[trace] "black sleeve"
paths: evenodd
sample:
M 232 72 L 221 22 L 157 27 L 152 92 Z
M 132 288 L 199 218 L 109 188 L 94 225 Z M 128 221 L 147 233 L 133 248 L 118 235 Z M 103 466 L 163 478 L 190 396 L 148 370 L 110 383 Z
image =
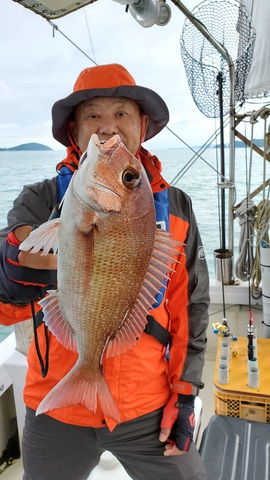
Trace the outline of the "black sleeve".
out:
M 55 177 L 54 179 L 46 180 L 30 185 L 25 186 L 22 191 L 14 202 L 13 207 L 8 214 L 8 225 L 10 230 L 15 228 L 20 225 L 40 225 L 47 221 L 53 209 L 57 202 L 57 182 Z
M 52 179 L 37 183 L 29 186 L 25 186 L 22 192 L 14 202 L 13 208 L 8 215 L 8 227 L 0 232 L 1 243 L 0 246 L 0 301 L 7 303 L 14 303 L 20 305 L 26 304 L 33 300 L 41 298 L 46 294 L 47 289 L 56 287 L 56 271 L 40 270 L 23 267 L 19 264 L 17 258 L 19 247 L 12 242 L 7 235 L 20 225 L 39 225 L 47 221 L 57 201 L 57 188 L 56 179 Z

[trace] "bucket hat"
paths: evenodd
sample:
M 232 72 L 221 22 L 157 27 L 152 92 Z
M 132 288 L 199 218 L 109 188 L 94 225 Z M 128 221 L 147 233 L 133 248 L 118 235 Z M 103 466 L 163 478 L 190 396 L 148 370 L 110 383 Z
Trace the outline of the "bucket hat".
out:
M 143 112 L 150 117 L 146 133 L 145 140 L 152 138 L 164 128 L 169 120 L 169 112 L 166 104 L 160 96 L 155 92 L 148 88 L 136 85 L 135 80 L 123 66 L 118 64 L 108 64 L 106 65 L 98 66 L 87 68 L 82 71 L 74 84 L 73 93 L 63 99 L 57 101 L 52 108 L 52 131 L 54 138 L 65 146 L 69 146 L 68 127 L 69 121 L 75 107 L 82 102 L 98 96 L 105 97 L 127 97 L 137 102 Z

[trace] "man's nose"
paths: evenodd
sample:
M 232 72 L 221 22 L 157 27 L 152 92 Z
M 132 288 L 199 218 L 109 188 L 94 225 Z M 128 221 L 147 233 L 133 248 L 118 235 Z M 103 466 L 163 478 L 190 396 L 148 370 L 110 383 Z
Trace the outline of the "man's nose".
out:
M 118 127 L 115 121 L 111 120 L 110 120 L 102 123 L 99 127 L 99 133 L 102 135 L 106 135 L 110 136 L 114 135 L 118 133 Z

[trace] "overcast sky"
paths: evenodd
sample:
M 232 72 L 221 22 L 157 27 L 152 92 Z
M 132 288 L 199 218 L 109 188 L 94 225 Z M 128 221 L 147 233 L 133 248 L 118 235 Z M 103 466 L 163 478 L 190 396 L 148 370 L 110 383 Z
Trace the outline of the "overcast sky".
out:
M 55 149 L 62 149 L 61 145 L 52 138 L 51 131 L 51 106 L 57 100 L 70 94 L 74 83 L 81 70 L 94 64 L 80 52 L 57 31 L 53 34 L 53 28 L 46 20 L 11 0 L 0 0 L 0 60 L 1 64 L 0 85 L 0 147 L 10 147 L 21 143 L 38 142 L 45 144 Z M 171 2 L 172 16 L 170 23 L 164 27 L 143 28 L 134 20 L 130 13 L 125 13 L 125 7 L 110 0 L 98 0 L 87 7 L 60 19 L 54 21 L 61 31 L 98 63 L 121 63 L 130 71 L 138 84 L 151 88 L 159 93 L 167 103 L 170 111 L 170 128 L 187 142 L 196 145 L 202 143 L 212 133 L 215 123 L 201 114 L 194 103 L 188 86 L 180 51 L 180 37 L 185 18 L 181 11 Z M 183 145 L 173 134 L 166 130 L 156 138 L 146 143 L 149 148 L 183 147 Z M 191 10 L 198 4 L 198 0 L 186 0 L 185 5 Z
M 57 31 L 53 32 L 53 28 L 45 19 L 12 0 L 0 0 L 0 147 L 11 147 L 20 143 L 39 142 L 56 149 L 62 149 L 61 145 L 53 139 L 51 132 L 51 107 L 54 102 L 70 94 L 74 83 L 81 70 L 94 64 L 79 51 Z M 87 7 L 60 19 L 53 21 L 62 32 L 99 64 L 116 62 L 124 65 L 134 77 L 137 84 L 149 87 L 158 92 L 166 102 L 170 111 L 170 120 L 169 127 L 179 136 L 192 145 L 202 144 L 213 132 L 219 124 L 218 120 L 209 119 L 200 112 L 193 101 L 187 81 L 180 50 L 180 38 L 185 18 L 181 11 L 171 2 L 172 18 L 168 25 L 164 27 L 143 28 L 134 20 L 130 13 L 125 13 L 125 7 L 111 0 L 98 0 Z M 146 145 L 150 150 L 154 148 L 183 147 L 182 143 L 166 129 Z M 184 4 L 191 10 L 200 3 L 199 0 L 184 0 Z

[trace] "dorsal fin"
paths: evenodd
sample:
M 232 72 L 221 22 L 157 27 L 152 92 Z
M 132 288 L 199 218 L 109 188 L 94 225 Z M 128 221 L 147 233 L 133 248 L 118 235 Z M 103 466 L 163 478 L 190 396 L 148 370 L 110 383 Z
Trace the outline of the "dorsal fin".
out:
M 108 357 L 124 354 L 134 346 L 144 330 L 147 323 L 147 318 L 148 311 L 156 301 L 155 297 L 164 286 L 164 282 L 169 280 L 167 273 L 172 270 L 171 264 L 178 261 L 174 257 L 180 253 L 176 247 L 182 246 L 183 244 L 171 238 L 172 234 L 160 229 L 156 229 L 155 240 L 151 259 L 143 282 L 138 295 L 136 302 L 128 313 L 125 320 L 120 328 L 114 338 L 110 339 L 107 346 L 106 355 Z

